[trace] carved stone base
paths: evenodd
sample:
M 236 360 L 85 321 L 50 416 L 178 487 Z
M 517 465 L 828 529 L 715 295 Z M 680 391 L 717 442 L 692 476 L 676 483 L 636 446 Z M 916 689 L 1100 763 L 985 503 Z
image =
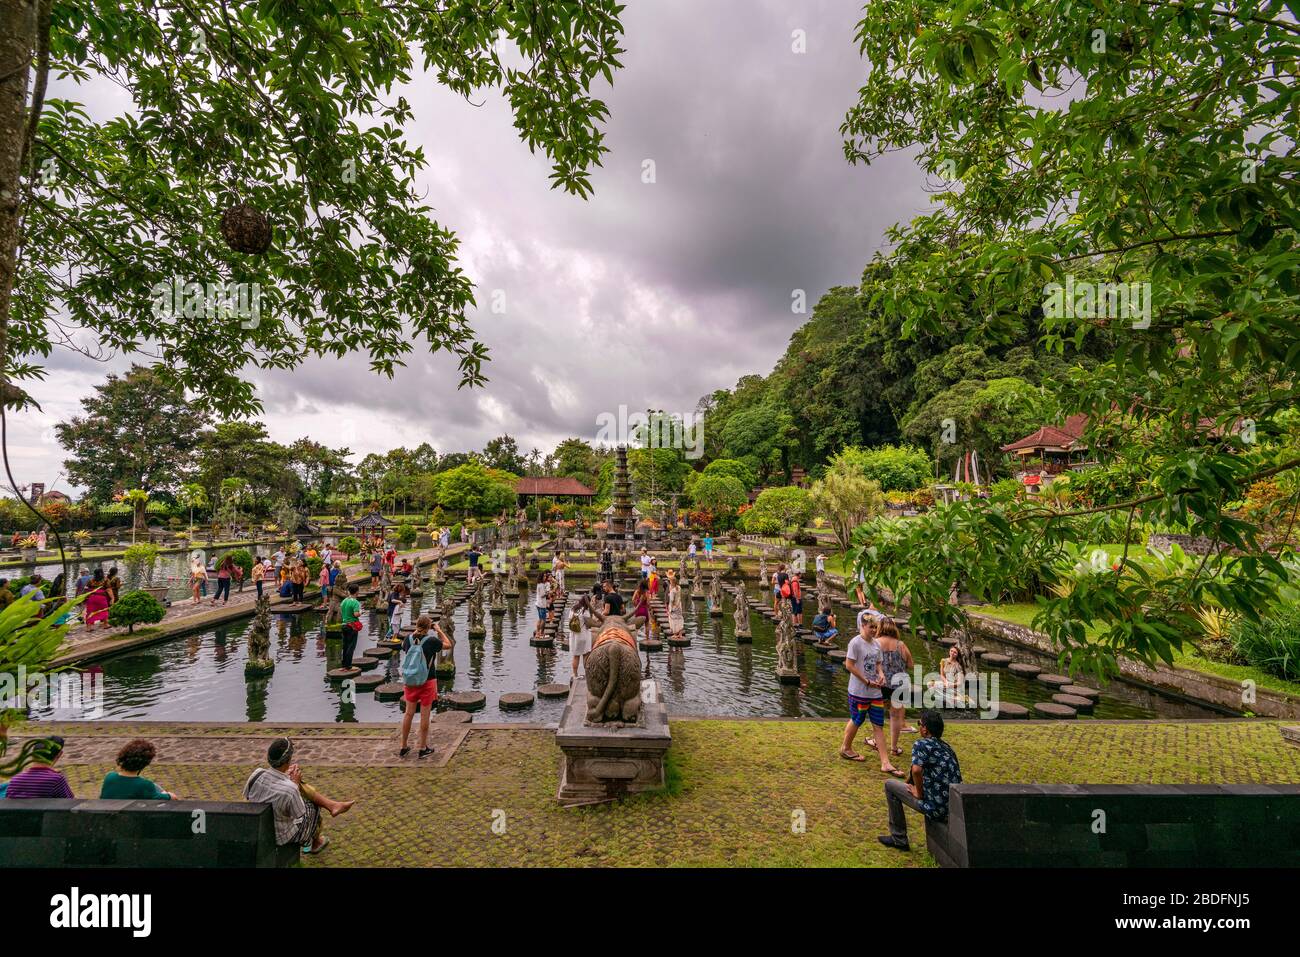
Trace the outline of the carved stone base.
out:
M 800 673 L 797 671 L 790 671 L 788 672 L 778 669 L 777 676 L 779 683 L 797 685 L 800 681 Z
M 556 740 L 562 752 L 561 775 L 557 798 L 561 806 L 573 806 L 618 800 L 625 795 L 657 790 L 664 786 L 664 755 L 671 743 L 666 706 L 660 698 L 657 682 L 650 680 L 642 682 L 641 718 L 636 725 L 586 724 L 586 680 L 584 676 L 575 681 L 557 730 Z

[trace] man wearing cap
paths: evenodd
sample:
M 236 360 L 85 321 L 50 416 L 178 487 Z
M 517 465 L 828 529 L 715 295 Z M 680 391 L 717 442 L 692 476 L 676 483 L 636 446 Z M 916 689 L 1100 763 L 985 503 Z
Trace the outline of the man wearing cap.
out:
M 301 844 L 305 854 L 319 853 L 328 845 L 329 839 L 321 834 L 322 820 L 320 810 L 328 811 L 331 817 L 347 812 L 356 801 L 334 801 L 303 781 L 300 767 L 293 762 L 294 745 L 287 737 L 273 739 L 267 751 L 267 766 L 253 771 L 244 788 L 244 800 L 270 804 L 273 810 L 276 838 L 278 845 Z

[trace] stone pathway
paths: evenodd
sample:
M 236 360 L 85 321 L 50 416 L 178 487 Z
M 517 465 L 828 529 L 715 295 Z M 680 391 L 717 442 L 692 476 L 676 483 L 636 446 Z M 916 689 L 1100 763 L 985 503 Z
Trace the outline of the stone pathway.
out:
M 251 582 L 246 582 L 242 591 L 232 589 L 229 604 L 212 605 L 210 598 L 203 598 L 197 606 L 188 598 L 177 601 L 167 608 L 166 614 L 157 627 L 171 634 L 222 623 L 252 614 L 257 591 Z M 89 633 L 82 625 L 74 625 L 69 631 L 59 663 L 66 664 L 86 656 L 95 656 L 129 647 L 132 636 L 125 628 L 98 629 Z M 406 557 L 422 564 L 431 563 L 435 553 L 434 548 L 399 553 L 399 558 Z M 456 544 L 448 547 L 446 555 L 451 558 L 468 547 Z M 291 604 L 290 600 L 271 595 L 272 612 L 280 604 Z M 309 583 L 306 597 L 313 605 L 316 594 L 314 586 Z M 345 567 L 351 574 L 362 570 L 360 564 Z M 362 581 L 368 583 L 368 572 Z
M 183 733 L 152 734 L 142 728 L 139 734 L 100 734 L 69 737 L 61 765 L 112 766 L 121 747 L 133 738 L 148 737 L 159 751 L 153 766 L 202 765 L 253 767 L 264 762 L 267 744 L 278 734 L 216 733 L 187 734 Z M 445 766 L 469 732 L 471 725 L 433 722 L 430 727 L 429 743 L 436 753 L 423 759 L 416 759 L 418 724 L 412 728 L 412 753 L 405 758 L 398 757 L 398 734 L 395 728 L 387 733 L 352 735 L 316 735 L 306 728 L 302 734 L 286 733 L 294 742 L 297 762 L 304 766 L 337 767 L 359 766 L 364 767 Z M 16 737 L 14 742 L 20 746 L 25 737 Z

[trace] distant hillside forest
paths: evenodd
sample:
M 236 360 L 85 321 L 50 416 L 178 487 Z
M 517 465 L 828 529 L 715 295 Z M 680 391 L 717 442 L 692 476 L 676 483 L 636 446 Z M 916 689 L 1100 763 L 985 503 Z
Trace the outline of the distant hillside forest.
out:
M 733 458 L 748 462 L 764 482 L 788 481 L 795 467 L 818 476 L 832 456 L 843 447 L 911 444 L 932 456 L 939 474 L 950 474 L 956 458 L 973 448 L 996 476 L 1009 473 L 999 447 L 1063 416 L 1045 383 L 1066 381 L 1072 368 L 1093 366 L 1108 348 L 1101 334 L 1053 354 L 1043 344 L 1042 310 L 1036 307 L 1010 322 L 1003 314 L 995 327 L 973 311 L 960 320 L 947 322 L 937 334 L 931 331 L 904 335 L 901 319 L 889 319 L 875 301 L 881 286 L 889 281 L 888 265 L 879 261 L 867 267 L 861 287 L 833 287 L 817 303 L 810 319 L 793 334 L 786 352 L 770 374 L 743 376 L 731 390 L 719 390 L 700 399 L 699 410 L 705 414 L 705 460 Z

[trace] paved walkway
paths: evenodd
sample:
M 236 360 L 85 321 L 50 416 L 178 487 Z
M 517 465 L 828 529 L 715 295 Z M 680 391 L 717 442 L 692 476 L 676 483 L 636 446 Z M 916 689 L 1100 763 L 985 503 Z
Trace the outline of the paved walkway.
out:
M 393 749 L 392 727 L 249 725 L 221 726 L 99 723 L 56 726 L 72 742 L 65 769 L 77 795 L 94 795 L 110 766 L 112 743 L 138 733 L 159 742 L 161 754 L 148 776 L 186 798 L 234 800 L 269 738 L 285 732 L 302 741 L 305 778 L 332 797 L 359 801 L 351 812 L 325 824 L 333 843 L 325 854 L 305 860 L 303 866 L 930 866 L 916 816 L 908 816 L 915 847 L 906 855 L 881 847 L 874 838 L 887 829 L 882 775 L 872 763 L 857 764 L 837 758 L 842 720 L 673 720 L 668 790 L 607 806 L 563 809 L 556 804 L 560 755 L 551 730 L 471 726 L 446 765 L 392 761 L 383 748 Z M 1300 748 L 1284 740 L 1277 722 L 1256 720 L 1132 722 L 967 722 L 950 724 L 948 734 L 968 782 L 1117 783 L 1300 783 Z
M 157 629 L 161 629 L 164 637 L 208 627 L 251 615 L 256 597 L 256 587 L 247 581 L 242 590 L 233 589 L 228 603 L 213 605 L 210 598 L 204 598 L 197 605 L 189 598 L 178 600 L 168 607 L 163 620 L 156 626 L 137 626 L 137 630 L 155 629 L 148 641 L 158 640 Z M 140 643 L 132 640 L 134 636 L 124 627 L 87 631 L 82 625 L 74 625 L 68 633 L 62 654 L 56 664 L 68 664 L 113 653 Z M 432 563 L 437 549 L 431 548 L 401 552 L 398 556 L 409 558 L 423 565 Z M 361 562 L 350 562 L 343 567 L 352 575 L 363 570 Z M 466 545 L 452 544 L 446 551 L 448 557 L 468 549 Z M 272 606 L 292 603 L 269 590 Z M 316 602 L 316 586 L 309 583 L 307 590 L 307 601 Z M 362 580 L 369 582 L 368 571 Z

